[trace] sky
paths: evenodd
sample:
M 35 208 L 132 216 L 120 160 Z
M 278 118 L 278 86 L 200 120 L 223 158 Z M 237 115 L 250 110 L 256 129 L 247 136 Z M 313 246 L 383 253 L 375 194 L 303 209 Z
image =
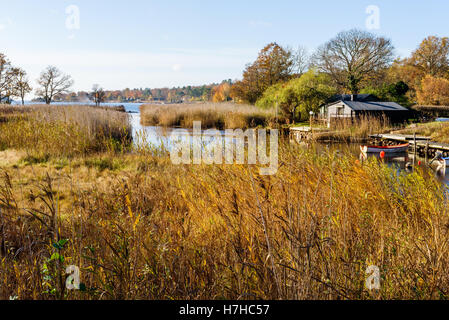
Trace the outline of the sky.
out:
M 5 53 L 14 65 L 27 70 L 33 86 L 41 71 L 48 65 L 53 65 L 72 76 L 75 82 L 73 91 L 89 90 L 97 83 L 107 90 L 130 88 L 155 88 L 216 83 L 226 79 L 240 79 L 245 65 L 255 60 L 259 51 L 267 44 L 275 41 L 281 45 L 296 48 L 303 45 L 310 53 L 341 31 L 357 28 L 390 38 L 395 46 L 397 56 L 408 56 L 428 35 L 449 36 L 449 0 L 342 0 L 338 1 L 324 0 L 233 0 L 221 1 L 191 0 L 187 1 L 117 0 L 0 0 L 0 52 Z

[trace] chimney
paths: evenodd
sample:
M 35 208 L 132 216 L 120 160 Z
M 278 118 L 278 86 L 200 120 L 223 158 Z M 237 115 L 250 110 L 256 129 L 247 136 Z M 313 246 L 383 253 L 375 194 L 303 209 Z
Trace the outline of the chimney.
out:
M 351 101 L 356 101 L 357 95 L 351 94 Z

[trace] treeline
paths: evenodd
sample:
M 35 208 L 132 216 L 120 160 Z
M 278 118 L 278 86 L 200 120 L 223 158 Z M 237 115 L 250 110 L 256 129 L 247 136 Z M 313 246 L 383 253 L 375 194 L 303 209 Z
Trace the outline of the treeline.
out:
M 261 50 L 255 62 L 246 66 L 242 79 L 238 81 L 226 80 L 219 84 L 152 89 L 148 88 L 107 91 L 95 84 L 91 91 L 70 92 L 74 81 L 55 67 L 49 66 L 41 74 L 37 82 L 36 99 L 49 104 L 53 101 L 82 102 L 93 101 L 97 104 L 104 102 L 147 102 L 160 101 L 174 103 L 201 101 L 226 102 L 232 100 L 236 102 L 254 104 L 262 108 L 275 108 L 289 121 L 306 120 L 311 112 L 318 112 L 320 106 L 327 102 L 336 94 L 358 94 L 365 93 L 377 96 L 380 100 L 396 102 L 405 106 L 418 105 L 449 105 L 449 39 L 445 37 L 430 36 L 424 39 L 410 57 L 400 59 L 395 56 L 392 40 L 369 33 L 354 29 L 349 31 L 342 32 L 310 54 L 302 46 L 297 50 L 283 47 L 275 43 L 270 43 Z M 0 103 L 10 103 L 15 97 L 23 101 L 25 96 L 33 90 L 28 79 L 25 71 L 12 65 L 5 55 L 0 53 Z
M 233 82 L 231 79 L 218 83 L 199 86 L 188 86 L 173 88 L 156 88 L 113 90 L 105 90 L 97 84 L 94 84 L 91 91 L 84 91 L 74 92 L 70 90 L 74 83 L 72 78 L 53 66 L 48 66 L 40 75 L 36 81 L 37 85 L 35 89 L 35 97 L 32 101 L 39 101 L 49 104 L 53 101 L 60 102 L 94 102 L 98 105 L 104 102 L 120 102 L 159 101 L 173 103 L 200 101 L 206 101 L 223 102 L 231 100 L 230 93 Z M 0 53 L 0 103 L 11 104 L 14 99 L 20 99 L 24 105 L 25 97 L 33 91 L 33 88 L 25 70 L 12 65 L 12 64 L 5 54 Z
M 149 102 L 158 101 L 171 103 L 175 103 L 199 101 L 210 101 L 219 102 L 231 100 L 230 95 L 230 89 L 233 83 L 231 79 L 223 81 L 221 84 L 213 84 L 198 86 L 188 86 L 173 88 L 140 88 L 119 90 L 105 91 L 97 86 L 96 84 L 91 92 L 82 91 L 60 94 L 54 98 L 58 101 L 75 102 L 96 101 L 97 93 L 99 89 L 102 96 L 101 102 Z
M 231 87 L 231 98 L 239 102 L 251 103 L 263 108 L 276 108 L 290 121 L 306 120 L 311 111 L 317 113 L 321 105 L 329 101 L 336 94 L 372 94 L 384 101 L 393 101 L 408 107 L 415 104 L 426 105 L 449 105 L 449 40 L 445 37 L 428 36 L 410 56 L 402 59 L 395 57 L 393 44 L 390 39 L 355 29 L 340 33 L 334 38 L 324 44 L 311 54 L 302 48 L 296 52 L 272 43 L 263 48 L 255 62 L 247 66 L 243 73 L 243 78 Z

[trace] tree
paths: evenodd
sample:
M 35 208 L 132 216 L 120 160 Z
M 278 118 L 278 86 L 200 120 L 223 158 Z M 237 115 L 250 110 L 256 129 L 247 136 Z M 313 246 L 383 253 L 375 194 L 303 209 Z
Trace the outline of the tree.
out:
M 235 83 L 232 90 L 232 96 L 239 100 L 251 103 L 255 103 L 262 95 L 267 88 L 279 82 L 289 81 L 294 73 L 295 63 L 294 56 L 291 50 L 283 48 L 276 43 L 270 43 L 260 51 L 258 58 L 253 64 L 247 66 L 243 74 L 243 79 Z
M 18 69 L 11 66 L 10 62 L 4 54 L 0 53 L 0 103 L 5 100 L 8 104 L 11 100 L 11 98 L 14 94 L 15 87 L 14 86 L 14 82 L 17 75 Z
M 409 58 L 395 60 L 388 72 L 388 77 L 390 81 L 404 81 L 410 88 L 408 95 L 415 100 L 417 92 L 421 89 L 422 80 L 428 75 L 438 78 L 449 78 L 449 42 L 448 38 L 439 38 L 434 36 L 430 36 L 423 40 L 419 47 L 415 50 Z
M 69 88 L 72 87 L 74 82 L 70 76 L 63 74 L 60 70 L 53 66 L 48 66 L 41 74 L 39 79 L 37 81 L 40 87 L 37 89 L 36 94 L 40 97 L 44 99 L 46 104 L 50 104 L 54 97 L 60 94 L 67 93 Z
M 231 99 L 230 96 L 231 84 L 230 86 L 229 82 L 224 82 L 218 86 L 214 87 L 212 91 L 213 96 L 212 101 L 215 102 L 223 102 L 228 101 Z
M 422 76 L 429 75 L 433 77 L 449 77 L 449 40 L 446 36 L 442 38 L 434 36 L 430 36 L 423 40 L 418 49 L 413 52 L 409 63 L 416 67 L 421 72 Z
M 397 81 L 399 82 L 389 84 L 385 82 L 382 86 L 376 87 L 367 87 L 361 90 L 361 94 L 370 94 L 375 96 L 383 101 L 392 101 L 404 106 L 410 106 L 410 101 L 406 94 L 408 93 L 410 89 L 408 85 L 403 81 Z
M 449 105 L 449 80 L 442 78 L 437 78 L 427 75 L 422 81 L 421 89 L 418 90 L 417 95 L 418 99 L 418 103 L 422 105 Z
M 295 72 L 300 76 L 307 72 L 310 66 L 310 57 L 308 53 L 306 48 L 302 46 L 299 46 L 297 50 L 294 52 L 293 57 L 295 68 Z
M 318 73 L 315 69 L 311 69 L 299 78 L 293 79 L 284 84 L 278 84 L 273 86 L 266 90 L 262 98 L 257 101 L 256 106 L 263 108 L 272 108 L 277 104 L 282 115 L 291 121 L 299 120 L 305 120 L 309 118 L 309 112 L 312 111 L 316 113 L 319 111 L 319 107 L 328 101 L 328 99 L 335 95 L 337 91 L 328 75 L 322 73 Z
M 101 103 L 105 101 L 106 94 L 104 90 L 98 84 L 94 84 L 93 86 L 91 95 L 94 100 L 96 106 L 100 106 Z
M 26 94 L 32 91 L 32 88 L 27 77 L 27 73 L 23 70 L 22 69 L 18 69 L 15 83 L 16 91 L 16 96 L 20 97 L 22 102 L 22 105 L 24 105 L 24 101 Z
M 314 57 L 314 64 L 318 70 L 328 74 L 336 84 L 354 94 L 358 94 L 363 81 L 372 79 L 384 71 L 391 65 L 393 58 L 393 52 L 394 48 L 390 40 L 382 37 L 378 37 L 373 34 L 354 29 L 349 31 L 339 33 L 336 37 L 328 42 L 318 49 Z

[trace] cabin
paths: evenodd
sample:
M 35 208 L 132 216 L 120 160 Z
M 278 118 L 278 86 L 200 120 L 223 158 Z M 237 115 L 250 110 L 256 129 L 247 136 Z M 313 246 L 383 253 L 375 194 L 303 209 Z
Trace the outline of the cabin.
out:
M 320 108 L 320 118 L 327 121 L 327 122 L 330 127 L 331 122 L 341 120 L 352 120 L 364 115 L 380 117 L 386 116 L 388 118 L 393 122 L 402 122 L 408 118 L 411 112 L 406 108 L 394 102 L 389 102 L 379 101 L 374 95 L 340 95 L 338 99 Z

